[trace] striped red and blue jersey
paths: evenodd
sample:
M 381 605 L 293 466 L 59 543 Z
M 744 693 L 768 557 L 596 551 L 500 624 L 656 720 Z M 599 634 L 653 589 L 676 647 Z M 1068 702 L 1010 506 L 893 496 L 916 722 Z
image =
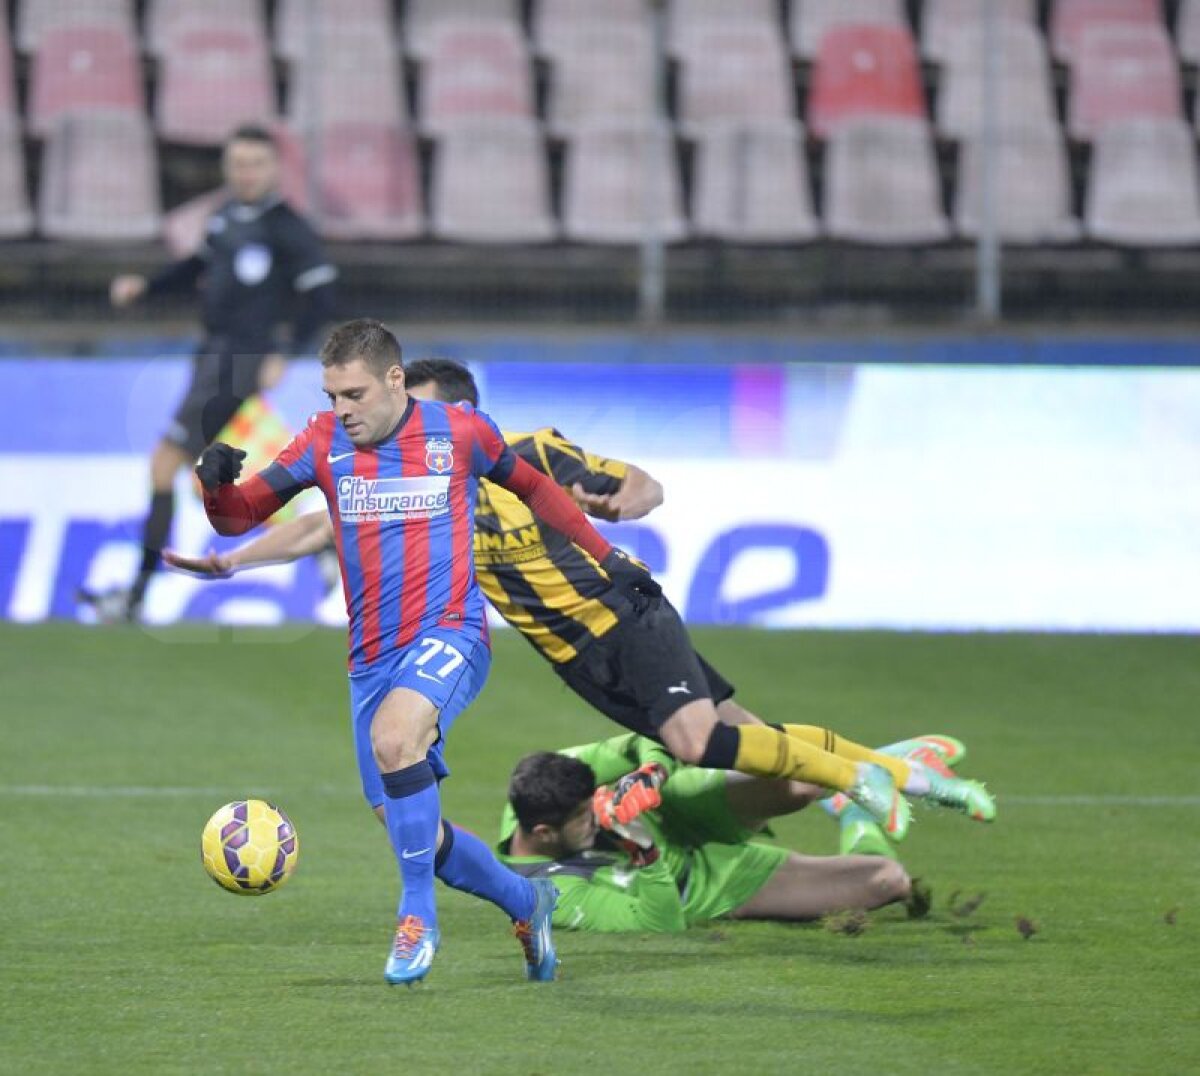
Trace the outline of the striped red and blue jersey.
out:
M 485 599 L 477 584 L 473 564 L 473 524 L 479 477 L 507 481 L 517 461 L 490 417 L 467 406 L 411 399 L 395 432 L 376 445 L 354 446 L 332 412 L 320 412 L 260 476 L 282 504 L 314 484 L 323 491 L 333 523 L 349 622 L 349 671 L 362 671 L 435 627 L 452 627 L 486 640 Z

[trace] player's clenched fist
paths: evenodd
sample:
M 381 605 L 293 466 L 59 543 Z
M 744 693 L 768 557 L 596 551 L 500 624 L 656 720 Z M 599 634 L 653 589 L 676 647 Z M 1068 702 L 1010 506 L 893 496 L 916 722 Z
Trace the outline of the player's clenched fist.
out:
M 624 551 L 615 548 L 598 564 L 608 576 L 613 586 L 631 599 L 656 598 L 662 596 L 662 587 L 642 564 L 627 555 Z
M 221 485 L 235 482 L 241 472 L 242 464 L 247 452 L 221 442 L 216 442 L 205 449 L 195 469 L 195 473 L 204 489 L 211 492 Z
M 658 807 L 662 804 L 661 788 L 666 781 L 668 774 L 666 768 L 661 763 L 651 762 L 620 778 L 613 787 L 611 806 L 614 820 L 621 824 L 627 824 L 644 812 Z

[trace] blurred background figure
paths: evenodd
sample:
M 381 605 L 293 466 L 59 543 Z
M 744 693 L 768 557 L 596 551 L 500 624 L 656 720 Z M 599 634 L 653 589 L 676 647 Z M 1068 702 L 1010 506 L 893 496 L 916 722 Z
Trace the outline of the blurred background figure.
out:
M 143 531 L 142 561 L 132 585 L 99 594 L 81 587 L 80 596 L 104 620 L 137 620 L 148 586 L 158 567 L 174 514 L 174 482 L 179 471 L 190 466 L 251 397 L 276 385 L 284 374 L 285 354 L 307 354 L 332 308 L 333 282 L 337 275 L 312 227 L 284 201 L 278 190 L 279 166 L 276 144 L 266 128 L 245 125 L 235 131 L 224 146 L 222 165 L 228 196 L 206 221 L 204 237 L 198 251 L 165 267 L 149 278 L 135 273 L 114 277 L 110 290 L 112 305 L 118 309 L 175 289 L 199 290 L 203 338 L 193 362 L 189 388 L 150 460 L 151 500 Z M 282 340 L 279 331 L 290 319 L 290 334 Z

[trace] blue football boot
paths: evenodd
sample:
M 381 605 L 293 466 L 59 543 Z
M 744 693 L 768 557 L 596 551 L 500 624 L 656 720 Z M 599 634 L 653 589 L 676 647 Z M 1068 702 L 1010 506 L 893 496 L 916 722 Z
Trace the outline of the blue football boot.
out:
M 556 971 L 557 959 L 552 937 L 551 920 L 558 896 L 556 888 L 549 879 L 536 879 L 532 881 L 535 891 L 535 907 L 529 919 L 514 921 L 513 932 L 521 944 L 525 954 L 527 979 L 534 981 L 554 981 Z
M 409 915 L 397 924 L 394 943 L 385 968 L 385 979 L 392 985 L 404 983 L 411 986 L 423 979 L 429 972 L 440 939 L 438 930 L 427 928 L 420 917 Z

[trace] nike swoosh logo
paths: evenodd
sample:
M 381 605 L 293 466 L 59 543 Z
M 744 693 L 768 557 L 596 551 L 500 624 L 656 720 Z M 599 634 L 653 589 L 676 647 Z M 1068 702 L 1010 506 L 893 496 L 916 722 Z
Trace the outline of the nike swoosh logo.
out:
M 420 670 L 417 670 L 417 677 L 439 683 L 442 682 L 440 678 L 436 676 L 428 674 Z
M 691 694 L 687 688 L 679 686 L 671 686 L 667 689 L 669 693 L 676 693 Z
M 427 847 L 426 848 L 413 852 L 406 850 L 402 851 L 402 859 L 412 859 L 429 852 L 431 848 Z
M 346 459 L 355 455 L 354 451 L 338 454 L 329 453 L 327 456 L 327 462 L 330 464 L 334 464 L 344 459 Z

